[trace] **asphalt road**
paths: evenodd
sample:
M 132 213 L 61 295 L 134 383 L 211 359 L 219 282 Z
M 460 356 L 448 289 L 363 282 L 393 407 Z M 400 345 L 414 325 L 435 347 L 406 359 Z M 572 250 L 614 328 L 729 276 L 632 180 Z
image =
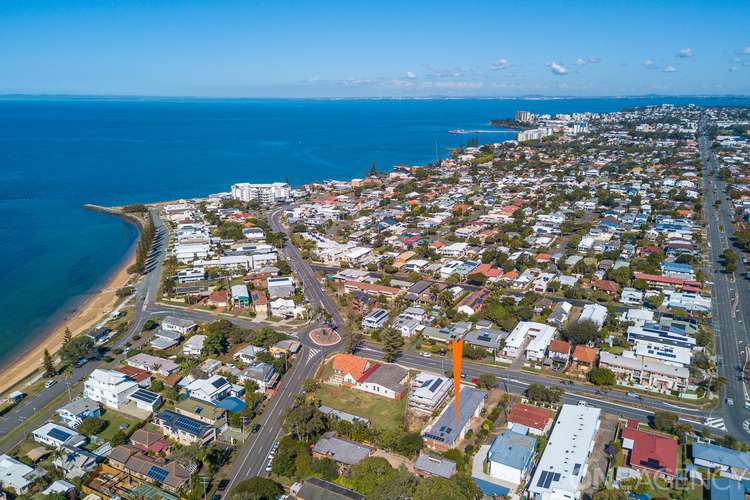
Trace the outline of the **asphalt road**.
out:
M 728 381 L 722 389 L 722 406 L 716 413 L 723 417 L 728 432 L 739 439 L 746 441 L 750 440 L 747 424 L 750 414 L 744 405 L 747 399 L 742 378 L 742 368 L 745 362 L 744 351 L 748 343 L 747 321 L 750 321 L 750 287 L 743 274 L 746 270 L 741 258 L 741 252 L 738 252 L 737 271 L 733 274 L 724 274 L 721 255 L 726 248 L 732 248 L 734 229 L 732 221 L 732 208 L 726 200 L 725 183 L 718 178 L 718 166 L 715 156 L 710 148 L 712 142 L 705 134 L 699 138 L 700 153 L 703 166 L 704 200 L 705 218 L 707 226 L 707 239 L 710 246 L 709 251 L 708 275 L 714 283 L 712 288 L 713 312 L 713 325 L 716 332 L 716 346 L 719 359 L 719 373 Z M 733 406 L 727 405 L 727 397 L 735 401 Z M 720 203 L 718 209 L 713 205 L 718 199 Z

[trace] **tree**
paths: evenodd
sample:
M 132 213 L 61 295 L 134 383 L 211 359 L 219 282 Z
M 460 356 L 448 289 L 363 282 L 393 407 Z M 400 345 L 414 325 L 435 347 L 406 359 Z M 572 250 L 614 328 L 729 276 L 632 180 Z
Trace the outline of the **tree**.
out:
M 657 410 L 652 417 L 653 427 L 658 430 L 665 432 L 672 432 L 675 427 L 677 423 L 679 418 L 677 414 L 669 411 Z
M 281 485 L 270 479 L 258 476 L 254 476 L 239 483 L 233 488 L 228 496 L 229 500 L 274 500 L 280 496 L 284 491 Z
M 487 389 L 489 390 L 495 388 L 497 385 L 497 379 L 495 375 L 487 373 L 482 373 L 479 378 L 478 385 L 481 388 Z
M 107 421 L 99 417 L 94 417 L 85 418 L 79 426 L 77 430 L 81 433 L 87 436 L 90 436 L 98 434 L 104 430 L 107 425 Z
M 45 348 L 44 353 L 43 365 L 45 373 L 45 377 L 53 377 L 56 375 L 56 371 L 52 357 L 49 353 Z
M 597 324 L 589 320 L 572 322 L 564 331 L 566 339 L 577 345 L 586 344 L 597 338 L 599 333 L 599 328 Z
M 67 326 L 64 331 L 64 336 L 62 346 L 63 344 L 63 347 L 69 343 L 70 342 L 72 338 L 72 334 L 69 328 Z
M 283 426 L 286 431 L 291 433 L 297 439 L 303 441 L 308 441 L 318 436 L 327 429 L 327 422 L 324 414 L 320 411 L 316 405 L 311 402 L 305 400 L 296 406 L 288 410 L 284 417 Z
M 209 355 L 220 356 L 227 352 L 227 342 L 225 333 L 222 331 L 213 331 L 208 333 L 204 341 L 203 352 Z
M 593 367 L 589 374 L 589 378 L 591 382 L 596 385 L 614 385 L 616 381 L 615 374 L 608 368 Z
M 379 457 L 368 457 L 361 461 L 351 469 L 350 477 L 346 479 L 345 485 L 351 488 L 369 498 L 382 489 L 391 481 L 394 474 L 394 470 L 385 458 Z
M 547 387 L 541 384 L 535 383 L 527 386 L 526 394 L 529 399 L 533 401 L 551 403 L 555 403 L 559 402 L 563 394 L 562 388 L 554 387 Z
M 311 393 L 316 391 L 318 387 L 318 383 L 315 379 L 311 378 L 309 378 L 304 380 L 302 385 L 304 393 Z
M 408 457 L 413 457 L 417 455 L 424 445 L 423 439 L 421 433 L 417 431 L 418 432 L 408 432 L 402 434 L 397 443 L 395 448 L 397 452 Z
M 353 353 L 356 349 L 360 347 L 364 339 L 363 334 L 358 330 L 352 327 L 348 327 L 345 331 L 343 335 L 344 345 L 344 351 L 348 353 Z
M 434 500 L 438 499 L 445 500 L 462 500 L 466 498 L 465 494 L 457 483 L 447 479 L 436 477 L 431 477 L 422 480 L 417 487 L 414 496 L 414 500 Z
M 401 334 L 401 332 L 394 328 L 388 327 L 383 330 L 381 334 L 381 338 L 383 342 L 384 360 L 387 362 L 392 362 L 396 360 L 404 344 L 404 340 Z
M 338 466 L 336 462 L 329 458 L 325 458 L 321 459 L 315 459 L 312 461 L 311 468 L 313 474 L 322 479 L 328 481 L 333 481 L 337 479 L 339 475 L 338 472 Z

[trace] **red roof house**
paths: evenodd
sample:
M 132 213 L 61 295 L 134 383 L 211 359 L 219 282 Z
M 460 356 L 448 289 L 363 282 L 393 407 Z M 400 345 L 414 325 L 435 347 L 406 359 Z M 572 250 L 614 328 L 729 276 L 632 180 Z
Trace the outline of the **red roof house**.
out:
M 539 435 L 546 432 L 551 422 L 551 418 L 552 414 L 550 410 L 534 406 L 521 403 L 517 403 L 511 409 L 508 415 L 508 424 L 519 424 L 529 428 L 530 433 Z
M 626 427 L 622 432 L 623 448 L 629 450 L 628 463 L 630 467 L 652 474 L 676 477 L 676 472 L 678 444 L 674 438 L 657 434 L 641 431 L 638 422 L 634 420 L 629 420 Z

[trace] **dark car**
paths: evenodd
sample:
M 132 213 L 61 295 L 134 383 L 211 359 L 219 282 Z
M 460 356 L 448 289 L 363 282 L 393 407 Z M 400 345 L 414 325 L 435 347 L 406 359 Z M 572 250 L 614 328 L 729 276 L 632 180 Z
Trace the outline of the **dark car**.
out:
M 261 424 L 256 424 L 252 427 L 251 432 L 253 433 L 257 433 L 260 429 L 261 428 Z
M 220 491 L 225 491 L 230 482 L 228 479 L 223 479 L 218 483 L 217 490 Z

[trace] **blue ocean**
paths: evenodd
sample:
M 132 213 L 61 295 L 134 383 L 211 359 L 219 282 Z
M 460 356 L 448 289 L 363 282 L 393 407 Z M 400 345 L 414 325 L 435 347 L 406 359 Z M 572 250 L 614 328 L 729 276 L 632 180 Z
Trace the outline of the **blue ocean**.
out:
M 550 113 L 586 111 L 603 112 L 650 104 L 749 105 L 750 100 L 724 98 L 543 99 L 307 100 L 253 100 L 41 98 L 7 98 L 0 99 L 0 362 L 14 356 L 61 317 L 73 311 L 82 300 L 105 281 L 112 269 L 123 259 L 137 236 L 135 229 L 120 219 L 82 209 L 84 203 L 115 205 L 199 196 L 227 190 L 233 182 L 284 181 L 297 185 L 314 180 L 362 177 L 374 160 L 381 171 L 398 164 L 419 164 L 447 154 L 446 148 L 462 145 L 472 136 L 449 134 L 450 129 L 487 129 L 489 119 L 512 117 L 516 110 Z M 480 134 L 481 142 L 498 142 L 512 137 L 512 133 Z

